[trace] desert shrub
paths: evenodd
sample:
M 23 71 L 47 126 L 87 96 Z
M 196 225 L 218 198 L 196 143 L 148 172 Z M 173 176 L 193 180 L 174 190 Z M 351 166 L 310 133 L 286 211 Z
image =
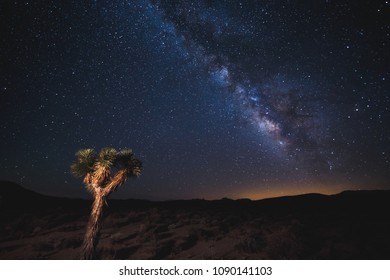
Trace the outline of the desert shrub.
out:
M 115 251 L 114 255 L 114 259 L 119 259 L 119 260 L 123 259 L 127 259 L 132 255 L 137 252 L 137 250 L 142 246 L 135 245 L 134 246 L 130 246 L 121 248 Z
M 303 250 L 303 245 L 299 239 L 296 232 L 293 227 L 288 225 L 278 226 L 269 230 L 265 237 L 266 244 L 267 244 L 265 249 L 270 259 L 298 259 L 301 257 Z
M 158 244 L 157 243 L 155 254 L 152 258 L 153 259 L 163 259 L 165 258 L 172 253 L 175 243 L 175 241 L 173 240 L 169 240 Z
M 36 243 L 32 244 L 32 248 L 37 251 L 40 252 L 46 252 L 53 251 L 55 248 L 54 244 L 51 242 L 39 242 L 41 243 Z
M 82 243 L 82 239 L 80 238 L 67 238 L 69 239 L 64 239 L 61 244 L 61 248 L 78 248 L 80 247 Z
M 197 233 L 199 237 L 204 239 L 207 240 L 208 240 L 216 236 L 218 230 L 208 228 L 208 229 L 201 228 L 197 230 Z
M 159 225 L 155 228 L 154 233 L 160 233 L 165 232 L 169 230 L 168 227 L 168 225 L 166 224 L 161 224 L 163 225 Z
M 262 234 L 260 231 L 251 231 L 251 232 L 244 234 L 240 239 L 236 247 L 239 251 L 246 253 L 258 253 L 263 250 L 263 249 L 266 245 L 266 243 Z
M 191 233 L 183 238 L 178 245 L 177 248 L 178 251 L 188 250 L 189 249 L 196 245 L 196 244 L 198 240 L 198 235 L 194 233 Z

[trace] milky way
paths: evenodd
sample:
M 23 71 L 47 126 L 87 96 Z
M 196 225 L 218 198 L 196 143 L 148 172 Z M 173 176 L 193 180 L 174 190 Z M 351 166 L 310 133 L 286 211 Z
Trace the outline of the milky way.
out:
M 273 145 L 288 149 L 291 156 L 294 152 L 290 150 L 302 151 L 304 148 L 302 144 L 309 144 L 314 145 L 311 150 L 320 149 L 322 135 L 311 136 L 313 123 L 310 119 L 316 116 L 303 113 L 305 106 L 298 103 L 303 96 L 299 89 L 295 88 L 285 80 L 277 81 L 278 77 L 268 78 L 268 85 L 264 82 L 254 82 L 241 71 L 238 75 L 232 76 L 231 71 L 237 72 L 240 65 L 229 60 L 229 54 L 223 54 L 219 48 L 207 51 L 209 44 L 223 40 L 223 36 L 230 32 L 229 21 L 219 20 L 220 17 L 228 18 L 223 12 L 216 16 L 209 15 L 214 10 L 200 3 L 184 2 L 173 6 L 175 16 L 181 18 L 183 22 L 176 26 L 166 18 L 164 26 L 169 26 L 170 31 L 178 41 L 184 40 L 182 48 L 192 56 L 193 61 L 198 62 L 197 67 L 204 67 L 215 81 L 219 85 L 225 90 L 229 98 L 235 102 L 242 118 L 252 125 L 255 130 L 262 136 L 268 137 L 274 141 Z M 208 39 L 201 43 L 192 38 L 197 35 L 191 32 L 191 26 L 196 26 L 207 32 Z M 233 37 L 245 36 L 245 30 L 234 31 Z M 301 143 L 296 143 L 293 131 L 299 131 Z M 164 13 L 164 9 L 157 9 L 156 13 Z M 270 78 L 273 84 L 269 83 Z M 184 30 L 180 30 L 182 26 Z
M 298 3 L 287 1 L 97 1 L 89 3 L 59 3 L 52 1 L 1 4 L 1 96 L 1 163 L 0 178 L 15 181 L 43 193 L 72 196 L 85 196 L 80 182 L 70 176 L 69 167 L 77 150 L 86 147 L 99 148 L 107 146 L 132 148 L 145 164 L 142 178 L 129 182 L 116 196 L 157 199 L 241 197 L 258 198 L 279 195 L 313 192 L 331 193 L 346 189 L 389 188 L 389 174 L 389 63 L 390 25 L 388 21 L 390 6 L 388 1 L 326 1 Z

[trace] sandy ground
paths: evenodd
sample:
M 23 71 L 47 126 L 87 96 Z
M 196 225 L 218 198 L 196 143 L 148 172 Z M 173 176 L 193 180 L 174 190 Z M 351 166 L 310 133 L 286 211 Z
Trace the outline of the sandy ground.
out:
M 201 200 L 161 202 L 153 202 L 129 200 L 123 201 L 111 201 L 105 209 L 104 220 L 97 252 L 97 258 L 102 259 L 390 259 L 390 220 L 388 216 L 390 208 L 390 191 L 380 192 L 350 192 L 332 196 L 310 195 L 272 199 L 260 201 L 238 200 L 205 201 Z M 0 259 L 78 259 L 89 211 L 90 201 L 32 197 L 40 202 L 28 204 L 23 207 L 4 201 L 4 193 L 0 217 Z

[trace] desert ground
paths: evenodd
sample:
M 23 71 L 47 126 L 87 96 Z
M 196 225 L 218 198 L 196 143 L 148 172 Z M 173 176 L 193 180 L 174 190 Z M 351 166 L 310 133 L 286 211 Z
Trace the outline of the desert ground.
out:
M 155 202 L 139 200 L 110 200 L 104 210 L 104 219 L 100 239 L 97 248 L 97 258 L 102 259 L 390 259 L 390 191 L 348 191 L 333 195 L 310 194 L 253 201 L 247 199 L 237 200 L 224 199 L 212 201 L 197 200 Z M 16 184 L 3 181 L 0 185 L 0 259 L 78 259 L 91 204 L 90 200 L 60 198 L 44 196 L 26 189 Z

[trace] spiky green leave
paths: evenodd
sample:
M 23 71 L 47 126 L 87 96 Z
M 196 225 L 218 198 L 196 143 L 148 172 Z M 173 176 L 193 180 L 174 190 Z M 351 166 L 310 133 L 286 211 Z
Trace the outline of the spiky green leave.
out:
M 96 185 L 103 186 L 109 178 L 110 176 L 111 168 L 114 164 L 116 160 L 118 152 L 115 149 L 111 148 L 103 148 L 99 153 L 99 154 L 94 165 L 93 180 Z
M 78 177 L 82 177 L 87 175 L 88 173 L 93 172 L 94 168 L 95 160 L 96 162 L 97 155 L 93 149 L 81 149 L 83 150 L 79 150 L 76 154 L 76 160 L 71 166 L 71 172 L 74 176 Z
M 141 161 L 135 158 L 131 149 L 126 149 L 118 151 L 112 148 L 103 148 L 97 155 L 93 149 L 85 149 L 81 150 L 76 153 L 76 162 L 71 165 L 72 174 L 78 177 L 84 177 L 84 183 L 88 191 L 94 193 L 97 187 L 104 188 L 107 194 L 109 194 L 126 181 L 127 177 L 140 175 L 142 170 L 142 165 Z M 110 173 L 115 169 L 118 171 L 112 177 Z
M 117 158 L 116 163 L 115 163 L 118 168 L 125 168 L 127 171 L 128 176 L 139 176 L 141 173 L 142 169 L 142 165 L 141 161 L 135 158 L 133 153 L 131 149 L 124 149 L 119 152 Z
M 124 150 L 120 150 L 118 153 L 118 157 L 129 157 L 129 158 L 133 156 L 134 155 L 132 149 L 122 149 Z
M 137 177 L 141 175 L 142 169 L 142 162 L 139 160 L 135 158 L 132 158 L 130 166 L 127 168 L 129 176 L 130 175 L 137 176 Z
M 101 149 L 101 150 L 97 159 L 97 164 L 102 167 L 109 168 L 113 165 L 117 157 L 118 152 L 113 148 L 109 148 L 108 147 Z

